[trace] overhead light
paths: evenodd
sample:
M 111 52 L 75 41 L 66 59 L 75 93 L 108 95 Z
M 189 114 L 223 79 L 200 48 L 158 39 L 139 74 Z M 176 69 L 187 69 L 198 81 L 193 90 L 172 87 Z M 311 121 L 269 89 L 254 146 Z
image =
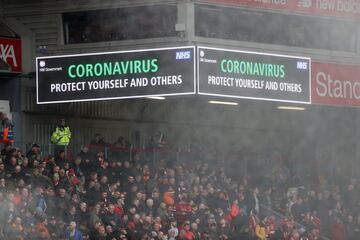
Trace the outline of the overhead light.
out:
M 157 96 L 151 96 L 153 97 L 146 97 L 149 99 L 164 100 L 165 100 L 165 97 Z
M 288 110 L 303 111 L 307 109 L 304 107 L 287 106 L 286 106 L 278 106 L 277 109 L 284 110 Z
M 214 104 L 229 105 L 238 105 L 238 103 L 234 102 L 230 102 L 216 101 L 209 101 L 209 103 Z

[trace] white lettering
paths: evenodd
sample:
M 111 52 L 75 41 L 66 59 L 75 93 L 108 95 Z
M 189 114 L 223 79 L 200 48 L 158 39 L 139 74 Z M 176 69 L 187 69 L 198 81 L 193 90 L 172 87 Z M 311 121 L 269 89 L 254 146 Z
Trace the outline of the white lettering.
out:
M 318 86 L 322 87 L 323 90 L 322 91 L 318 88 L 320 87 L 316 87 L 316 91 L 317 95 L 321 96 L 322 97 L 326 96 L 327 94 L 327 88 L 325 83 L 327 78 L 326 79 L 326 74 L 322 72 L 318 72 L 320 73 L 317 73 L 316 78 L 316 82 Z
M 14 67 L 16 67 L 18 66 L 15 54 L 14 46 L 12 45 L 8 45 L 0 44 L 0 58 L 7 63 L 9 63 L 8 59 L 11 59 Z
M 343 80 L 333 79 L 332 78 L 330 74 L 326 74 L 323 72 L 318 72 L 316 75 L 316 83 L 317 85 L 315 90 L 317 95 L 321 97 L 339 98 L 354 99 L 354 98 L 358 100 L 360 99 L 360 81 Z

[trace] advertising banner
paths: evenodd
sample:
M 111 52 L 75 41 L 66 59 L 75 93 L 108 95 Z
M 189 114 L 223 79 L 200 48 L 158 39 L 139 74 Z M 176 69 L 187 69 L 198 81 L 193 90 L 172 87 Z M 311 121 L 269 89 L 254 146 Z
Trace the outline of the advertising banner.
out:
M 195 94 L 195 46 L 186 47 L 180 47 L 137 50 L 102 53 L 71 55 L 62 56 L 40 57 L 36 59 L 36 72 L 37 100 L 38 104 L 102 100 L 113 99 L 136 98 L 151 96 L 160 96 Z
M 21 41 L 20 39 L 12 38 L 0 37 L 0 59 L 1 59 L 11 67 L 11 72 L 16 73 L 20 73 L 22 70 L 22 66 L 21 45 Z
M 360 1 L 356 0 L 207 0 L 207 2 L 224 3 L 236 4 L 250 7 L 267 9 L 282 10 L 304 13 L 313 15 L 314 14 L 328 16 L 334 16 L 358 19 L 360 18 Z
M 198 93 L 201 95 L 208 95 L 226 97 L 254 99 L 274 101 L 301 103 L 310 103 L 310 69 L 311 61 L 309 58 L 262 53 L 203 47 L 198 47 Z
M 312 104 L 319 104 L 341 106 L 360 106 L 360 66 L 356 65 L 350 65 L 336 64 L 324 63 L 312 62 Z

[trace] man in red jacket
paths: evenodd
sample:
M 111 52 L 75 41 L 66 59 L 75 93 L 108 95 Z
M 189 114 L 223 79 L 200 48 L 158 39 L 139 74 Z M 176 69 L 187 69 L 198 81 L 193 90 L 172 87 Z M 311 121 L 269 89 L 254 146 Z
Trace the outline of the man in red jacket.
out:
M 186 240 L 193 240 L 195 239 L 195 235 L 194 234 L 190 229 L 190 223 L 189 221 L 185 221 L 183 225 L 183 230 L 185 231 L 184 234 L 183 234 Z
M 330 239 L 333 240 L 345 240 L 345 228 L 343 224 L 340 219 L 336 216 L 335 215 L 333 224 L 331 225 L 330 234 Z

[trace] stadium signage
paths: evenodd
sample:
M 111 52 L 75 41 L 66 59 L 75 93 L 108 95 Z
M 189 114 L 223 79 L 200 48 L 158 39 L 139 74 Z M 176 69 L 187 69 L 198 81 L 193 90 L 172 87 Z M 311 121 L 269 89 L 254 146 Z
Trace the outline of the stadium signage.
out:
M 22 70 L 21 46 L 21 39 L 0 37 L 0 59 L 1 59 L 11 67 L 11 72 L 16 73 L 20 73 Z
M 283 10 L 303 13 L 308 14 L 318 14 L 326 16 L 335 16 L 339 17 L 360 18 L 360 2 L 357 0 L 209 0 L 207 1 L 218 3 L 225 3 L 236 4 L 250 7 L 266 9 Z
M 198 47 L 198 59 L 198 93 L 201 95 L 208 95 L 224 97 L 255 99 L 276 101 L 302 103 L 310 103 L 310 66 L 311 62 L 309 58 L 271 54 L 224 49 L 205 47 Z
M 38 104 L 115 99 L 134 98 L 138 98 L 150 96 L 161 96 L 195 94 L 195 46 L 187 47 L 182 47 L 164 48 L 89 54 L 68 55 L 62 56 L 40 57 L 36 59 L 37 84 L 37 100 Z
M 312 100 L 314 104 L 319 104 L 341 106 L 360 106 L 360 67 L 357 65 L 350 65 L 336 64 L 324 63 L 312 62 Z

